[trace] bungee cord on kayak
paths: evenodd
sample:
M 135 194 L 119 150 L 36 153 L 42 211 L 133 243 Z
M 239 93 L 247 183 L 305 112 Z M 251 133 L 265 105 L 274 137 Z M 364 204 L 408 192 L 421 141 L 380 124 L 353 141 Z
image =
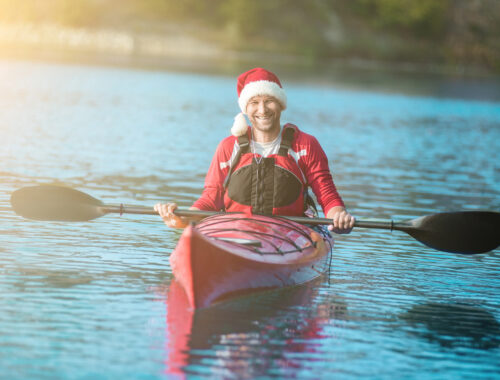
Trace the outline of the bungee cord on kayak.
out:
M 224 240 L 224 235 L 239 232 L 243 235 L 237 240 L 225 240 L 233 244 L 246 246 L 251 250 L 261 255 L 276 254 L 283 255 L 291 253 L 302 252 L 305 247 L 317 245 L 312 239 L 309 232 L 303 228 L 299 228 L 297 224 L 292 223 L 283 218 L 275 218 L 275 220 L 266 221 L 266 224 L 254 218 L 228 215 L 224 219 L 237 225 L 239 221 L 243 221 L 248 222 L 248 226 L 253 226 L 256 228 L 240 229 L 229 227 L 221 227 L 221 217 L 209 217 L 204 219 L 204 223 L 196 228 L 207 237 Z M 308 243 L 300 246 L 296 243 L 296 239 L 292 239 L 287 235 L 280 235 L 280 231 L 272 226 L 283 226 L 284 223 L 289 227 L 291 232 L 294 232 L 305 239 Z M 259 246 L 245 244 L 245 235 L 271 245 L 272 249 L 268 251 L 262 251 Z M 273 239 L 292 246 L 295 249 L 282 250 L 279 245 L 274 243 Z M 262 230 L 270 231 L 267 233 Z

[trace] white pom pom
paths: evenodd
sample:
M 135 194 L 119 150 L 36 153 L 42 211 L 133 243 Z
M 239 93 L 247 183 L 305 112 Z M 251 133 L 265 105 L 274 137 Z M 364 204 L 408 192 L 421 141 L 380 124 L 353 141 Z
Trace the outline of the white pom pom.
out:
M 231 130 L 232 135 L 236 136 L 237 137 L 244 135 L 247 131 L 248 127 L 247 122 L 243 114 L 244 113 L 240 113 L 234 118 L 234 122 L 232 127 Z

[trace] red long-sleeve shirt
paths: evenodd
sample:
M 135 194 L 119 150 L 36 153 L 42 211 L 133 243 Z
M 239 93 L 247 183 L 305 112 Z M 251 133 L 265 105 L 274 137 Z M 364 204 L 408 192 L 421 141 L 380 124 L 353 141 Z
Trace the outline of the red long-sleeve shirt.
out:
M 331 175 L 329 169 L 327 157 L 316 138 L 308 134 L 298 130 L 292 144 L 290 153 L 295 159 L 304 175 L 308 185 L 313 191 L 326 216 L 330 209 L 336 206 L 345 206 L 336 189 Z M 223 183 L 229 171 L 229 165 L 233 151 L 234 145 L 237 140 L 235 136 L 230 136 L 221 141 L 217 148 L 206 176 L 204 189 L 201 196 L 192 206 L 202 210 L 207 210 L 218 211 L 224 208 L 224 192 Z

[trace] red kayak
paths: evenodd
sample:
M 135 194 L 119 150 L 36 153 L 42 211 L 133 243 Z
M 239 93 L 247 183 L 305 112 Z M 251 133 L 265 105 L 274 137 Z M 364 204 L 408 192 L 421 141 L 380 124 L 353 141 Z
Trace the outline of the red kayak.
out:
M 333 243 L 332 238 L 326 234 L 322 234 L 306 226 L 291 221 L 286 218 L 239 214 L 222 214 L 209 217 L 195 225 L 187 226 L 170 258 L 172 271 L 186 293 L 190 306 L 195 309 L 205 307 L 226 299 L 258 291 L 301 284 L 317 278 L 326 271 Z

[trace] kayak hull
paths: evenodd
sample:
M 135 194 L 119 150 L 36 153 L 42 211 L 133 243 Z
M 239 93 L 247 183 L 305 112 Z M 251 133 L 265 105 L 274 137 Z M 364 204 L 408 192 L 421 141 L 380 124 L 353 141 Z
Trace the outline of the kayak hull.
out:
M 190 305 L 193 309 L 206 307 L 226 299 L 268 289 L 281 288 L 305 283 L 318 277 L 326 271 L 333 242 L 330 238 L 322 236 L 310 228 L 279 218 L 260 216 L 247 217 L 243 215 L 219 215 L 206 219 L 196 226 L 190 225 L 184 230 L 176 248 L 172 254 L 170 260 L 174 275 L 185 291 Z

